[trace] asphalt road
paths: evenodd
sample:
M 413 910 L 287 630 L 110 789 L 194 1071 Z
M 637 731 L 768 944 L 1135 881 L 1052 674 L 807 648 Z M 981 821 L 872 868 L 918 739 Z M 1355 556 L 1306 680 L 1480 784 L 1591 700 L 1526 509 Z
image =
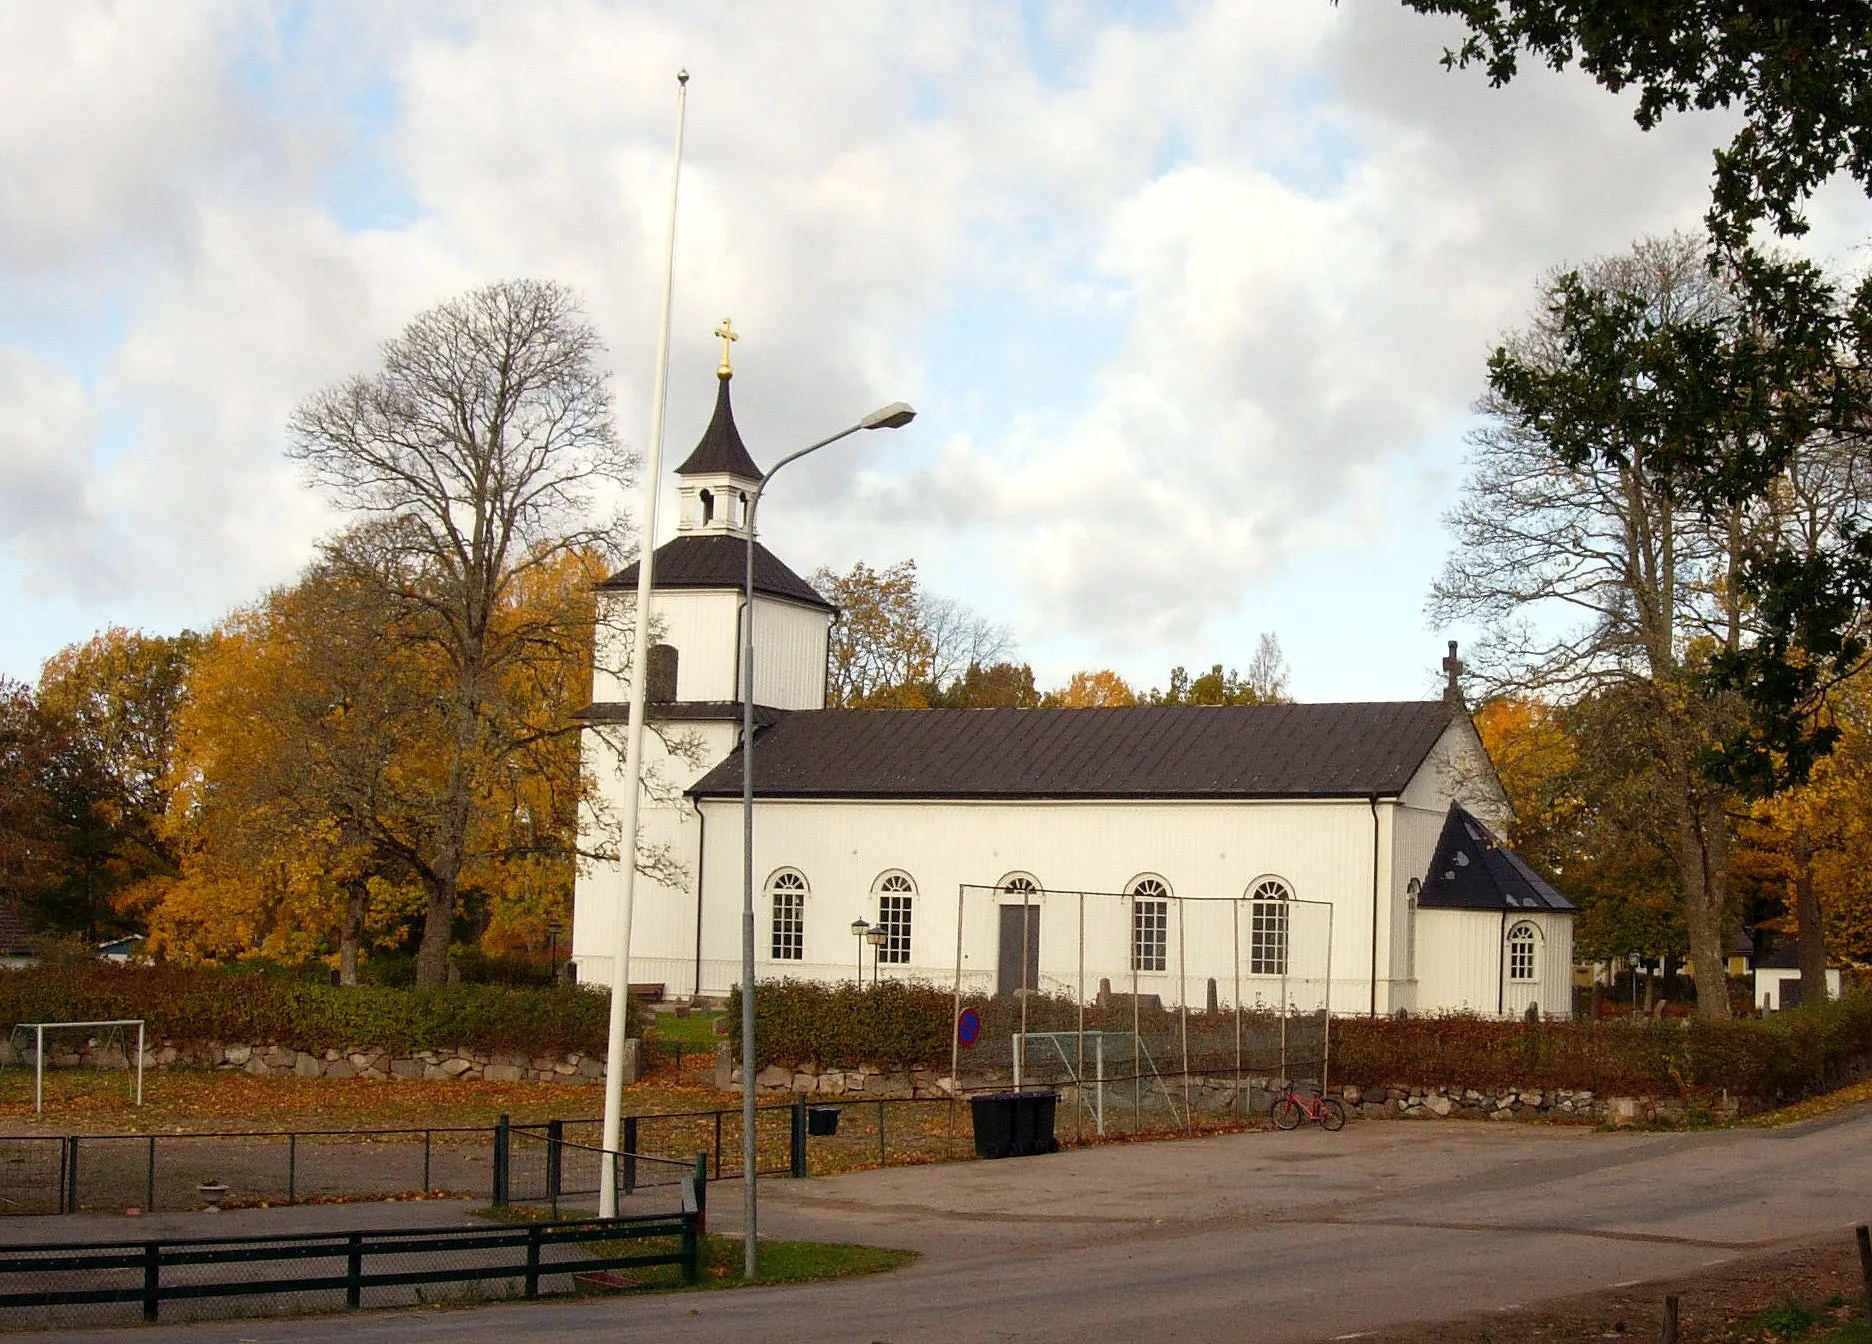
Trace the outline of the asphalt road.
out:
M 484 1341 L 991 1341 L 1290 1341 L 1341 1338 L 1405 1321 L 1432 1321 L 1685 1272 L 1872 1218 L 1872 1107 L 1780 1129 L 1672 1135 L 1615 1135 L 1505 1123 L 1366 1121 L 1333 1136 L 1313 1129 L 1108 1147 L 1046 1157 L 911 1168 L 763 1185 L 763 1234 L 916 1248 L 924 1258 L 896 1274 L 826 1284 L 615 1300 L 350 1315 L 137 1329 L 137 1343 L 180 1339 L 272 1344 L 343 1340 L 351 1344 Z M 739 1185 L 712 1188 L 713 1231 L 733 1230 Z M 122 1330 L 60 1335 L 61 1339 L 123 1342 Z

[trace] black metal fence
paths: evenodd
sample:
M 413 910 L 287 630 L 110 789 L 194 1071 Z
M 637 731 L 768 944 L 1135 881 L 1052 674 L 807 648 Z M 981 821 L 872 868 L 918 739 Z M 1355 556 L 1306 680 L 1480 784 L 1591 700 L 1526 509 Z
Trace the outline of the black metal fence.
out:
M 195 1209 L 223 1199 L 228 1207 L 425 1194 L 465 1195 L 498 1204 L 595 1204 L 603 1163 L 601 1121 L 594 1117 L 515 1123 L 502 1119 L 493 1125 L 350 1131 L 298 1131 L 0 1136 L 0 1214 L 53 1214 L 138 1207 L 146 1212 Z M 758 1175 L 800 1177 L 873 1167 L 972 1157 L 969 1105 L 943 1098 L 895 1099 L 850 1096 L 764 1103 L 755 1113 Z M 742 1111 L 737 1107 L 623 1117 L 620 1186 L 622 1194 L 677 1185 L 702 1153 L 710 1179 L 737 1179 L 742 1167 Z M 1070 1134 L 1068 1102 L 1062 1102 L 1062 1131 Z
M 694 1282 L 699 1274 L 702 1215 L 698 1209 L 675 1213 L 506 1226 L 58 1244 L 9 1249 L 0 1259 L 0 1322 L 11 1325 L 94 1323 L 133 1319 L 157 1321 L 164 1303 L 191 1302 L 197 1315 L 263 1314 L 267 1311 L 396 1305 L 436 1299 L 427 1289 L 466 1283 L 475 1294 L 531 1297 L 589 1286 L 631 1286 L 613 1280 L 581 1285 L 578 1276 L 677 1265 L 685 1282 Z M 272 1302 L 229 1301 L 269 1297 Z
M 490 1194 L 496 1126 L 350 1131 L 213 1132 L 170 1134 L 93 1134 L 58 1136 L 0 1136 L 0 1214 L 56 1214 L 91 1209 L 193 1210 L 212 1200 L 204 1191 L 224 1186 L 236 1204 L 294 1204 L 310 1198 L 376 1196 L 435 1191 L 482 1196 Z

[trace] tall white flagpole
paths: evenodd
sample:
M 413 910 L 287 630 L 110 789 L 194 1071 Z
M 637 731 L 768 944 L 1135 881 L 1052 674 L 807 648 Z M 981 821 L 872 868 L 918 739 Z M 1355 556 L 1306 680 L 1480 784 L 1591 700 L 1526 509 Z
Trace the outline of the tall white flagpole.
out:
M 678 193 L 684 130 L 688 73 L 678 72 L 677 120 L 668 219 L 668 241 L 649 432 L 643 465 L 639 570 L 635 606 L 625 772 L 627 786 L 619 835 L 619 892 L 614 941 L 602 1143 L 604 1151 L 599 1211 L 601 1217 L 616 1217 L 624 1050 L 628 1029 L 629 965 L 646 698 L 646 670 L 654 560 L 671 324 Z

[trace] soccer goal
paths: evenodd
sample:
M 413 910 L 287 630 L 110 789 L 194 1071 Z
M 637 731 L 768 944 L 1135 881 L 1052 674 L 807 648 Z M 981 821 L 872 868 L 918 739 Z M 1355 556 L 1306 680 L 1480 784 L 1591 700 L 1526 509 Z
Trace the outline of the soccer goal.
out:
M 54 1063 L 82 1067 L 88 1052 L 93 1072 L 101 1072 L 121 1059 L 126 1070 L 134 1068 L 134 1105 L 142 1106 L 145 1033 L 145 1019 L 121 1019 L 96 1021 L 19 1023 L 14 1026 L 11 1038 L 12 1052 L 23 1060 L 30 1059 L 34 1070 L 34 1113 L 42 1113 L 44 1072 L 50 1050 Z M 133 1057 L 126 1048 L 133 1027 L 135 1046 Z

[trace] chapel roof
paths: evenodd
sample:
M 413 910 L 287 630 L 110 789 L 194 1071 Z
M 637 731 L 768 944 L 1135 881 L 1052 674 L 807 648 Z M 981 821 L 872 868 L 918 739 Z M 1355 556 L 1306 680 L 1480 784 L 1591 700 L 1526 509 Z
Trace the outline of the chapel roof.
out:
M 656 550 L 653 577 L 655 587 L 662 589 L 700 588 L 741 590 L 745 577 L 745 537 L 728 534 L 679 535 Z M 790 600 L 831 612 L 835 607 L 762 545 L 755 542 L 754 583 L 756 592 Z M 635 562 L 599 585 L 601 589 L 635 589 L 639 567 Z
M 761 797 L 969 799 L 1268 798 L 1349 798 L 1397 794 L 1406 786 L 1451 721 L 1451 709 L 1440 702 L 1203 706 L 1137 706 L 1075 709 L 796 710 L 757 736 L 757 790 Z M 742 785 L 738 749 L 689 789 L 697 797 L 738 796 Z
M 677 475 L 694 475 L 725 473 L 760 481 L 763 475 L 744 445 L 734 420 L 730 395 L 731 373 L 718 376 L 718 396 L 712 417 L 700 441 L 690 455 L 676 470 Z
M 1574 911 L 1577 907 L 1514 854 L 1482 822 L 1453 801 L 1417 901 L 1421 909 L 1528 910 Z
M 1778 940 L 1772 949 L 1754 958 L 1753 964 L 1756 969 L 1799 969 L 1799 950 L 1797 938 L 1791 936 Z M 1827 962 L 1828 969 L 1838 969 L 1838 963 L 1829 955 Z

